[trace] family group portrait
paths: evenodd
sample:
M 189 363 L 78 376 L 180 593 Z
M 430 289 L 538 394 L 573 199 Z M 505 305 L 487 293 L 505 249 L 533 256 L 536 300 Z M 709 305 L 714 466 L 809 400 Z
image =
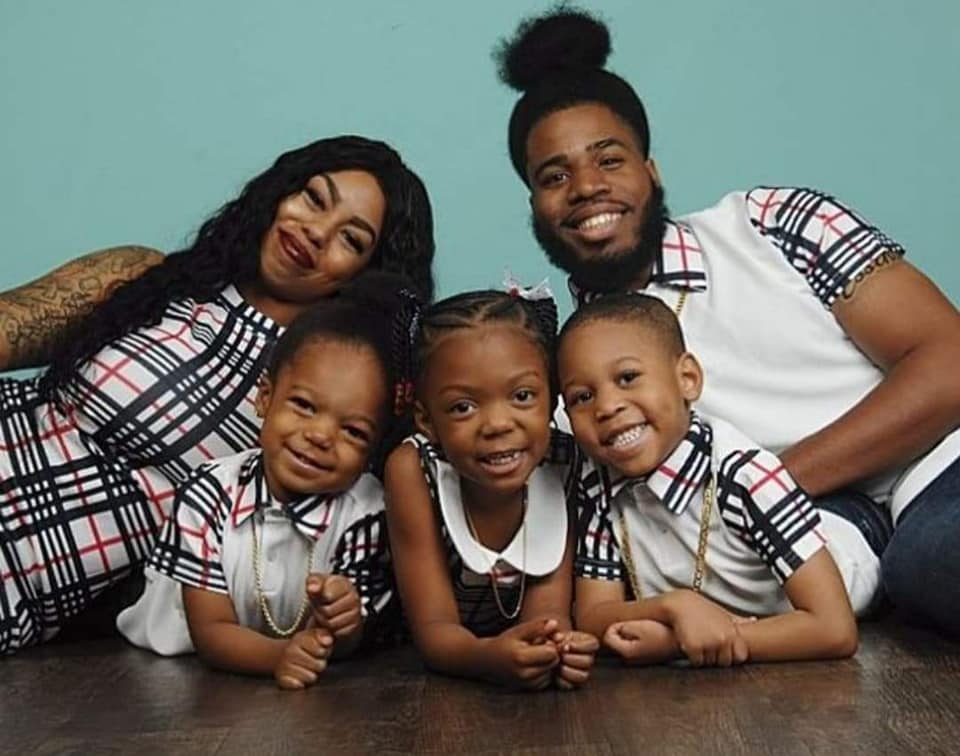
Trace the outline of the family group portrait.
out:
M 0 679 L 0 753 L 953 754 L 960 739 L 960 279 L 946 232 L 958 195 L 960 10 L 945 2 L 801 3 L 603 1 L 274 3 L 0 2 L 0 216 L 9 247 L 0 270 Z

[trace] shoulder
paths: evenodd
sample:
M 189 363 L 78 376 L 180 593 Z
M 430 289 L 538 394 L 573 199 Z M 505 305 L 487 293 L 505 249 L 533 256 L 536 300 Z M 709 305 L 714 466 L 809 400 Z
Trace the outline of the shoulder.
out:
M 380 513 L 384 508 L 384 490 L 379 480 L 371 473 L 363 473 L 349 490 L 344 493 L 342 498 L 349 502 L 355 517 L 362 517 Z

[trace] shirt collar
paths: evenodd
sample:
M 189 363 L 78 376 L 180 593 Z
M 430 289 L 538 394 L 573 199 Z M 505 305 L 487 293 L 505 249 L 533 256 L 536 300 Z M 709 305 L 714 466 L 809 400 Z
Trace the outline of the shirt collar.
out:
M 461 493 L 460 477 L 456 470 L 437 453 L 432 456 L 436 473 L 435 483 L 441 513 L 449 536 L 465 565 L 475 573 L 485 574 L 494 566 L 502 562 L 531 576 L 542 576 L 552 573 L 561 563 L 566 547 L 567 521 L 566 494 L 566 465 L 542 464 L 533 471 L 527 484 L 527 508 L 524 528 L 520 528 L 515 536 L 502 552 L 497 552 L 480 543 L 473 537 L 466 519 Z
M 275 507 L 282 509 L 296 529 L 308 539 L 316 540 L 329 526 L 336 501 L 343 495 L 318 494 L 300 497 L 287 502 L 280 502 L 270 493 L 265 476 L 262 450 L 259 450 L 242 464 L 231 510 L 234 528 L 238 526 L 252 515 L 257 510 Z
M 695 413 L 691 412 L 690 427 L 681 442 L 656 469 L 644 478 L 614 477 L 608 472 L 604 477 L 610 502 L 627 485 L 645 484 L 649 490 L 672 513 L 679 516 L 693 499 L 710 472 L 712 449 L 712 428 Z
M 648 285 L 653 284 L 694 291 L 705 291 L 707 287 L 706 271 L 704 265 L 702 249 L 693 229 L 684 221 L 667 220 L 663 241 L 660 252 L 655 259 Z M 568 287 L 577 307 L 586 303 L 602 294 L 579 288 L 570 277 Z

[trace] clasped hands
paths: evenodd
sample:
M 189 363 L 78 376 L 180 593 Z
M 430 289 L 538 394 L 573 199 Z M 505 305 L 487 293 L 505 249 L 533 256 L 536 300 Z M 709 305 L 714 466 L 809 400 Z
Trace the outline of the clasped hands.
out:
M 540 690 L 554 683 L 560 690 L 571 690 L 584 684 L 588 679 L 599 644 L 594 635 L 574 630 L 559 630 L 558 620 L 541 618 L 522 622 L 490 639 L 493 664 L 492 677 L 498 681 L 514 687 L 529 690 Z
M 360 629 L 362 618 L 360 597 L 354 585 L 348 578 L 341 575 L 327 575 L 312 573 L 306 579 L 306 594 L 312 605 L 311 613 L 305 628 L 292 636 L 284 649 L 281 657 L 274 670 L 274 676 L 279 687 L 286 689 L 301 689 L 315 683 L 326 668 L 336 642 L 352 638 Z

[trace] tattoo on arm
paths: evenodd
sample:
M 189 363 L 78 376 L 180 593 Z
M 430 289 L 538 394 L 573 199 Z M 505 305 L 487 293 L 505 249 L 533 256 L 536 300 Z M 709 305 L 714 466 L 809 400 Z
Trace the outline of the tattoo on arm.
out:
M 845 301 L 852 299 L 857 289 L 864 280 L 877 271 L 888 266 L 901 259 L 901 255 L 889 250 L 884 250 L 845 285 L 841 293 L 841 298 Z
M 125 246 L 99 251 L 70 262 L 32 282 L 0 294 L 0 370 L 37 366 L 48 362 L 52 345 L 65 328 L 109 297 L 113 290 L 120 284 L 133 279 L 163 260 L 163 254 L 147 247 Z

